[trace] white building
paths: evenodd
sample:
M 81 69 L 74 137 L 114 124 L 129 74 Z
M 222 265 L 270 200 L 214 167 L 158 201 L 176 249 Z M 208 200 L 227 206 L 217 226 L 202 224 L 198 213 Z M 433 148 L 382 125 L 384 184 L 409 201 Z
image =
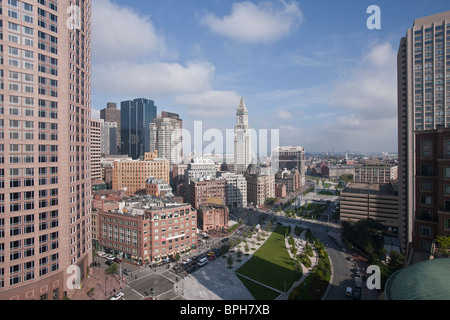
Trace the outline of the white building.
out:
M 116 155 L 117 153 L 117 137 L 118 127 L 117 123 L 113 122 L 102 122 L 101 125 L 101 153 L 105 155 Z
M 193 179 L 211 179 L 216 177 L 217 169 L 215 162 L 210 159 L 200 158 L 194 158 L 191 163 L 188 164 L 185 174 L 186 181 Z
M 247 183 L 246 179 L 244 175 L 230 172 L 221 172 L 221 178 L 226 180 L 227 182 L 226 188 L 227 192 L 227 204 L 230 209 L 239 208 L 247 208 Z
M 182 120 L 175 114 L 170 113 L 170 116 L 165 116 L 166 112 L 163 112 L 162 116 L 154 119 L 152 123 L 150 123 L 150 152 L 158 151 L 158 157 L 168 160 L 172 164 L 177 164 L 182 162 Z
M 251 161 L 251 135 L 250 128 L 248 122 L 248 112 L 243 98 L 241 98 L 240 104 L 237 110 L 236 115 L 236 125 L 234 131 L 234 171 L 241 174 L 245 173 L 247 168 Z

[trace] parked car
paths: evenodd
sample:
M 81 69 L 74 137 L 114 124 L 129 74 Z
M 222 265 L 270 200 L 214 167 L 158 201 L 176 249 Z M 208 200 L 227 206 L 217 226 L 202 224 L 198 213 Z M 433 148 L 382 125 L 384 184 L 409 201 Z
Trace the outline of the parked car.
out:
M 116 257 L 116 258 L 113 259 L 113 261 L 120 264 L 122 261 L 121 259 Z
M 353 299 L 356 300 L 360 300 L 361 298 L 361 290 L 360 288 L 356 288 L 353 294 Z
M 208 259 L 205 257 L 204 257 L 200 259 L 198 263 L 198 266 L 202 266 L 208 263 Z
M 347 287 L 346 290 L 346 296 L 351 297 L 352 297 L 352 288 L 351 287 Z
M 215 259 L 217 257 L 214 255 L 210 255 L 209 257 L 208 255 L 208 260 L 211 261 Z
M 210 250 L 207 254 L 207 256 L 211 256 L 215 254 L 215 252 L 211 250 L 211 252 Z
M 182 265 L 188 265 L 192 260 L 188 258 L 189 259 L 185 259 L 182 263 Z
M 113 261 L 111 260 L 109 260 L 105 262 L 105 265 L 111 266 L 113 263 Z
M 120 292 L 116 294 L 109 300 L 118 300 L 124 296 L 124 293 L 122 292 Z
M 101 266 L 100 262 L 96 261 L 95 261 L 91 264 L 96 267 L 100 267 Z

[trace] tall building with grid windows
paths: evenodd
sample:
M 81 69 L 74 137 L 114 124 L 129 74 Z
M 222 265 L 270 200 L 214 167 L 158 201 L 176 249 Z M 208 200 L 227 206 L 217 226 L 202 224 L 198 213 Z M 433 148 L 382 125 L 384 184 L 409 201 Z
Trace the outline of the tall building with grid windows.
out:
M 412 27 L 407 30 L 406 36 L 401 39 L 397 55 L 398 93 L 398 154 L 399 163 L 398 167 L 399 225 L 399 238 L 402 251 L 407 252 L 413 241 L 414 233 L 414 221 L 420 215 L 416 214 L 417 205 L 415 201 L 416 197 L 416 176 L 421 176 L 422 172 L 416 172 L 416 151 L 419 145 L 415 135 L 425 130 L 436 130 L 450 127 L 450 10 L 433 15 L 416 19 Z M 435 174 L 443 175 L 443 172 Z M 437 211 L 432 214 L 437 215 Z
M 91 0 L 2 0 L 0 4 L 0 54 L 1 58 L 0 71 L 0 175 L 0 299 L 41 300 L 61 299 L 66 295 L 70 297 L 74 291 L 67 272 L 72 265 L 80 268 L 79 279 L 83 279 L 92 261 L 91 230 L 90 122 L 91 118 Z

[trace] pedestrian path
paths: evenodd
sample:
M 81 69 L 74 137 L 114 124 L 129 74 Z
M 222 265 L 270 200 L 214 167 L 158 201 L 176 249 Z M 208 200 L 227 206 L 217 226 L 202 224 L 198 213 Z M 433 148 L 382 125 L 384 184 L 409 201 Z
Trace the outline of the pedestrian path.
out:
M 309 268 L 305 267 L 301 262 L 300 264 L 302 268 L 302 275 L 300 279 L 292 284 L 291 288 L 285 292 L 283 292 L 274 300 L 287 300 L 293 289 L 294 289 L 298 286 L 306 279 L 316 265 L 317 265 L 319 257 L 314 247 L 315 246 L 311 246 L 313 250 L 313 257 L 308 256 L 311 260 L 311 267 Z M 294 245 L 296 246 L 297 252 L 303 252 L 307 242 L 305 235 L 307 230 L 305 229 L 298 237 L 293 231 L 295 226 L 291 228 L 291 233 L 294 239 Z M 291 245 L 289 243 L 289 237 L 285 238 L 286 243 L 286 247 L 292 259 L 295 259 L 291 249 Z

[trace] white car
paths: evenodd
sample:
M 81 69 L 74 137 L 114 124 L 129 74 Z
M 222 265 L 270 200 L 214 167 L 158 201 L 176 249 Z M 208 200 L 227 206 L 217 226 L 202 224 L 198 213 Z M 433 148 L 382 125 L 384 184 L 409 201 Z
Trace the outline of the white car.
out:
M 351 287 L 347 287 L 346 290 L 346 296 L 351 297 L 352 297 L 352 288 Z
M 116 294 L 109 300 L 118 300 L 125 295 L 124 294 L 123 292 L 122 292 L 120 292 Z
M 181 263 L 184 265 L 185 265 L 189 264 L 192 260 L 188 258 L 188 259 L 185 260 Z

